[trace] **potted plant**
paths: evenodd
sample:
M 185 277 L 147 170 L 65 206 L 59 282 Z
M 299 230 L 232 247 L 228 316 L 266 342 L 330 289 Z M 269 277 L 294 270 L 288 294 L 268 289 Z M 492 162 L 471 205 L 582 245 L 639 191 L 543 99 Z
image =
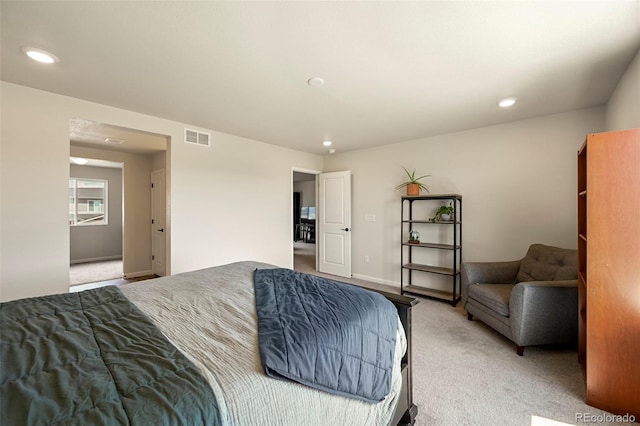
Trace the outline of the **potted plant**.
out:
M 420 235 L 418 231 L 412 229 L 412 230 L 409 231 L 409 236 L 408 243 L 411 244 L 419 244 L 420 242 L 419 237 L 420 239 Z
M 407 175 L 408 176 L 408 180 L 402 183 L 395 188 L 398 189 L 405 187 L 407 188 L 407 196 L 418 196 L 423 188 L 426 192 L 430 192 L 428 188 L 425 184 L 419 181 L 424 178 L 431 176 L 429 175 L 424 175 L 419 177 L 415 177 L 415 169 L 410 173 L 403 165 L 403 168 Z
M 454 213 L 454 209 L 452 205 L 452 203 L 451 203 L 447 206 L 440 206 L 438 210 L 436 211 L 435 216 L 429 219 L 430 222 L 447 221 L 448 221 L 452 220 L 452 216 Z

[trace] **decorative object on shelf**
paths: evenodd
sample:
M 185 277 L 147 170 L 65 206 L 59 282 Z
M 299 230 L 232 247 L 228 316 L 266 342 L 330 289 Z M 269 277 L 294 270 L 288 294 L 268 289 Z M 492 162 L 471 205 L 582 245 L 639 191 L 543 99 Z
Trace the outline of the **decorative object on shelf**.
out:
M 398 189 L 405 187 L 407 188 L 407 196 L 418 196 L 421 190 L 425 190 L 428 194 L 429 188 L 423 183 L 419 180 L 431 176 L 432 175 L 424 175 L 419 177 L 415 177 L 415 167 L 411 173 L 403 166 L 403 168 L 407 175 L 409 180 L 402 183 L 395 188 Z
M 409 233 L 409 238 L 408 243 L 411 244 L 419 244 L 420 242 L 419 237 L 420 239 L 420 235 L 418 231 L 414 230 L 410 230 Z
M 454 209 L 451 201 L 448 206 L 441 206 L 436 212 L 434 217 L 429 218 L 429 222 L 438 222 L 443 221 L 447 222 L 452 220 L 452 216 L 454 213 Z

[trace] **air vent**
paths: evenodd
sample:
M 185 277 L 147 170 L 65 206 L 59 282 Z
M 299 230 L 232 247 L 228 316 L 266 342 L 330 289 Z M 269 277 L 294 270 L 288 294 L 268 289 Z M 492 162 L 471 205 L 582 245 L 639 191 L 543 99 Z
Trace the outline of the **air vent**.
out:
M 185 142 L 187 143 L 194 144 L 202 146 L 206 146 L 209 147 L 210 145 L 211 136 L 210 133 L 201 132 L 194 130 L 185 128 Z

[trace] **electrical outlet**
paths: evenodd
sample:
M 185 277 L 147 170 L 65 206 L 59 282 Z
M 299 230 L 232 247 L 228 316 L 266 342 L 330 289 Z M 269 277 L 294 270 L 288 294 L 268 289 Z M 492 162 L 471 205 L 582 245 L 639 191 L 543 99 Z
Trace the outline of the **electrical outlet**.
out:
M 369 263 L 370 261 L 370 257 L 367 255 L 365 255 L 364 258 L 365 263 Z

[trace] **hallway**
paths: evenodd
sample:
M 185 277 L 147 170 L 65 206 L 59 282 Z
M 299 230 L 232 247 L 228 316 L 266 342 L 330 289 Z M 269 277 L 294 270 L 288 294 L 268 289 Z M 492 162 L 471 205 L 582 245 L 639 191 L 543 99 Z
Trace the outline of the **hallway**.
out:
M 315 255 L 316 245 L 313 243 L 306 243 L 302 241 L 294 242 L 294 270 L 301 272 L 310 273 L 314 273 L 316 270 L 316 260 Z

